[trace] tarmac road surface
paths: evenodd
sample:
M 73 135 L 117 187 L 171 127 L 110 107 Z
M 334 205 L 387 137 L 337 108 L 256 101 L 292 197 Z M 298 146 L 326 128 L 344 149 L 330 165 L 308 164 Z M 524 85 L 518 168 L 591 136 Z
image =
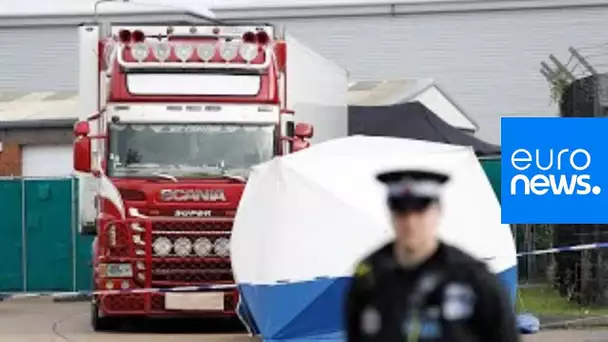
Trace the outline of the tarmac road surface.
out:
M 199 321 L 167 321 L 140 323 L 135 323 L 116 333 L 96 333 L 91 330 L 89 323 L 89 304 L 84 302 L 72 303 L 54 303 L 49 299 L 37 298 L 8 301 L 0 303 L 0 342 L 96 342 L 100 341 L 125 342 L 133 341 L 150 342 L 168 342 L 172 341 L 187 342 L 252 342 L 257 341 L 241 333 L 240 326 L 234 322 L 220 321 L 215 321 L 205 324 Z M 608 342 L 608 330 L 570 330 L 568 331 L 547 331 L 534 335 L 525 336 L 522 342 Z
M 119 332 L 113 333 L 94 333 L 90 327 L 89 320 L 89 303 L 85 302 L 69 303 L 54 303 L 48 298 L 33 298 L 0 302 L 0 342 L 96 342 L 100 341 L 125 342 L 131 341 L 152 342 L 167 342 L 171 341 L 188 342 L 214 342 L 218 341 L 235 342 L 252 342 L 256 340 L 242 334 L 242 328 L 238 322 L 222 320 L 212 321 L 207 324 L 194 320 L 168 321 L 133 322 Z

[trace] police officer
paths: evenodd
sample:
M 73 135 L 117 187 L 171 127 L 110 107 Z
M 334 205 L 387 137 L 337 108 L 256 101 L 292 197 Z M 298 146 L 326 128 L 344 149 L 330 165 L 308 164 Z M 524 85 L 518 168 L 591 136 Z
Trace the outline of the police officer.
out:
M 388 202 L 395 232 L 395 240 L 378 249 L 357 266 L 346 300 L 346 316 L 347 338 L 349 342 L 377 341 L 382 342 L 514 342 L 519 340 L 513 309 L 505 290 L 494 275 L 488 271 L 485 265 L 456 248 L 438 240 L 437 231 L 441 210 L 439 199 L 443 185 L 449 180 L 448 176 L 439 173 L 414 170 L 381 173 L 376 178 L 388 187 Z

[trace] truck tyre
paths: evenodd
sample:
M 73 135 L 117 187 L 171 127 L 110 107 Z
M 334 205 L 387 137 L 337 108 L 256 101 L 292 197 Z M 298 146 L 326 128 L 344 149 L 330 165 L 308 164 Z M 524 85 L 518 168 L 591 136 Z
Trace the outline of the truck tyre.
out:
M 98 304 L 92 301 L 91 306 L 91 325 L 92 329 L 96 332 L 100 332 L 117 330 L 120 326 L 118 318 L 114 317 L 101 317 Z

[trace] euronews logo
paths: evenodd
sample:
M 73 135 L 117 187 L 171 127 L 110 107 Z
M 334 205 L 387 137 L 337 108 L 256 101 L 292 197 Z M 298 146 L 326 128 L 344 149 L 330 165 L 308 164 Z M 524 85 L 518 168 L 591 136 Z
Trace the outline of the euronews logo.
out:
M 591 175 L 587 171 L 591 164 L 591 154 L 586 150 L 581 148 L 573 150 L 563 149 L 556 152 L 552 149 L 542 151 L 537 149 L 532 152 L 526 149 L 521 148 L 514 151 L 511 155 L 510 161 L 513 168 L 521 172 L 512 177 L 510 184 L 510 194 L 536 195 L 541 196 L 549 193 L 553 195 L 578 195 L 583 196 L 600 194 L 601 190 L 600 186 L 592 185 Z M 535 169 L 539 172 L 532 175 L 522 173 L 530 169 Z

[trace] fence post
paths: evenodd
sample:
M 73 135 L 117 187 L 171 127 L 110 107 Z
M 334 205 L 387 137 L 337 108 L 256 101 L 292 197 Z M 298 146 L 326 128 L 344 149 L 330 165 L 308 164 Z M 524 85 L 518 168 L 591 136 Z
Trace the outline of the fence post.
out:
M 26 199 L 25 178 L 21 176 L 21 206 L 22 240 L 22 261 L 23 283 L 23 292 L 28 292 L 28 276 L 27 253 L 27 240 L 26 203 Z
M 71 212 L 71 216 L 70 223 L 71 227 L 72 247 L 72 264 L 73 292 L 77 291 L 77 240 L 75 218 L 75 190 L 74 179 L 73 175 L 70 179 L 71 194 L 70 198 Z

